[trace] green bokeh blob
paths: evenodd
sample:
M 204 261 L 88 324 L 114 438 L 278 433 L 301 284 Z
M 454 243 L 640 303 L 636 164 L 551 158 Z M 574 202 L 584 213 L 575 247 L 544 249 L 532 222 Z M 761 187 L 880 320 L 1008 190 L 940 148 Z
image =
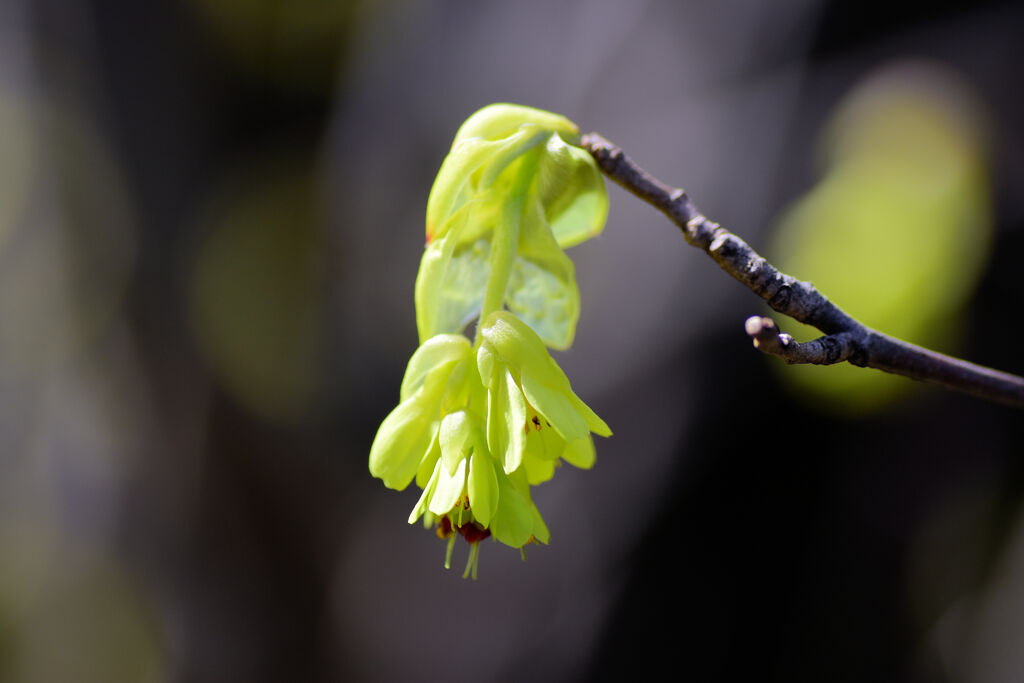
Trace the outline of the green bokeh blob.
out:
M 28 179 L 3 166 L 21 161 L 17 158 L 0 160 L 0 203 L 9 202 L 11 206 L 0 206 L 0 364 L 19 373 L 32 373 L 59 366 L 100 338 L 113 325 L 121 311 L 136 258 L 136 230 L 134 213 L 121 171 L 108 142 L 89 111 L 72 102 L 59 107 L 42 101 L 22 104 L 21 116 L 32 116 L 31 126 L 5 129 L 4 105 L 0 101 L 0 153 L 30 153 L 23 161 L 30 167 L 45 164 L 45 173 L 34 173 Z M 19 143 L 12 139 L 20 135 L 29 138 Z
M 235 184 L 217 194 L 197 226 L 203 237 L 191 275 L 190 298 L 191 321 L 202 352 L 214 376 L 231 396 L 255 414 L 276 420 L 290 421 L 304 414 L 321 382 L 326 271 L 324 223 L 318 209 L 315 174 L 298 162 L 275 160 L 254 172 L 235 179 Z
M 347 45 L 366 21 L 366 16 L 374 4 L 371 0 L 187 0 L 212 45 L 243 72 L 252 78 L 270 85 L 300 91 L 320 91 L 332 89 Z
M 90 565 L 65 565 L 45 578 L 47 588 L 23 603 L 8 626 L 14 639 L 14 649 L 8 662 L 11 677 L 2 679 L 23 683 L 46 683 L 58 681 L 74 681 L 78 683 L 158 683 L 168 680 L 168 670 L 166 638 L 159 617 L 148 597 L 122 568 L 104 559 Z
M 0 83 L 0 131 L 4 131 L 0 138 L 0 248 L 20 217 L 30 193 L 32 177 L 35 171 L 37 150 L 36 134 L 31 101 Z
M 835 112 L 824 137 L 826 172 L 820 183 L 788 209 L 781 218 L 770 253 L 783 271 L 812 283 L 830 299 L 865 324 L 892 336 L 945 352 L 956 353 L 957 316 L 974 289 L 987 260 L 992 230 L 990 190 L 986 166 L 984 132 L 976 104 L 965 86 L 948 73 L 923 65 L 902 65 L 886 70 L 855 89 Z M 909 380 L 843 364 L 835 366 L 777 366 L 785 381 L 816 406 L 844 413 L 857 413 L 880 409 L 919 386 Z M 783 327 L 801 342 L 821 335 L 817 330 L 787 320 Z

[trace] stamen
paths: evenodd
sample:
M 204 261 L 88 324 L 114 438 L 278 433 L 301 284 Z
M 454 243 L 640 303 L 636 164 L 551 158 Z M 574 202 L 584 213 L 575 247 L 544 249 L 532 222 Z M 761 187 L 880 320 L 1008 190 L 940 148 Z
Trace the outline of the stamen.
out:
M 456 534 L 450 534 L 447 545 L 446 552 L 445 561 L 444 565 L 445 569 L 450 569 L 451 559 L 456 539 Z
M 479 553 L 479 542 L 475 542 L 471 544 L 469 557 L 468 559 L 466 568 L 462 577 L 464 579 L 471 576 L 473 580 L 477 580 L 477 572 Z

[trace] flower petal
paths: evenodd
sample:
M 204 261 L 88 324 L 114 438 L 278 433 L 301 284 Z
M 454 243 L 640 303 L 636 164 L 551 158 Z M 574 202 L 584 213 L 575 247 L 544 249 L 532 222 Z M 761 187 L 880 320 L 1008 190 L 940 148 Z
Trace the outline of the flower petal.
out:
M 498 508 L 499 498 L 499 485 L 491 455 L 476 449 L 471 458 L 467 486 L 470 504 L 475 519 L 485 527 L 489 525 Z
M 556 463 L 554 460 L 543 460 L 539 458 L 528 455 L 523 459 L 523 466 L 526 472 L 529 485 L 537 485 L 547 481 L 553 477 Z
M 386 487 L 401 490 L 408 486 L 416 472 L 421 460 L 428 451 L 435 428 L 435 416 L 419 395 L 415 396 L 398 405 L 385 419 L 379 429 L 370 450 L 369 469 L 372 476 L 382 479 Z
M 555 428 L 567 442 L 584 437 L 591 430 L 605 437 L 612 433 L 606 424 L 572 392 L 568 379 L 548 353 L 543 341 L 531 328 L 513 314 L 505 311 L 497 311 L 487 317 L 480 330 L 484 345 L 488 346 L 488 352 L 507 364 L 514 375 L 518 374 L 525 397 Z M 493 366 L 494 361 L 489 359 L 489 364 Z
M 586 438 L 573 441 L 568 444 L 562 456 L 563 459 L 576 467 L 584 469 L 590 469 L 594 464 L 596 455 L 592 437 L 589 434 Z
M 478 370 L 484 387 L 488 389 L 492 387 L 497 376 L 496 369 L 500 367 L 496 362 L 494 355 L 486 345 L 481 345 L 477 352 L 477 360 Z
M 531 408 L 527 419 L 528 434 L 526 451 L 528 455 L 541 460 L 554 461 L 561 457 L 566 448 L 566 442 L 544 417 Z
M 417 470 L 415 478 L 416 485 L 422 489 L 426 487 L 434 471 L 441 454 L 440 445 L 438 435 L 435 430 L 433 438 L 426 454 L 421 461 Z
M 441 455 L 445 468 L 450 475 L 454 475 L 459 463 L 467 457 L 474 446 L 483 442 L 479 428 L 466 411 L 460 410 L 445 416 L 441 422 L 439 432 Z
M 440 461 L 436 461 L 431 476 L 427 484 L 424 488 L 408 519 L 409 524 L 415 523 L 423 514 L 427 512 L 428 505 L 435 491 L 442 467 Z
M 521 547 L 527 542 L 533 533 L 534 523 L 532 505 L 528 497 L 518 490 L 507 476 L 498 475 L 498 489 L 499 493 L 497 509 L 489 527 L 494 537 L 501 542 L 512 547 Z
M 569 442 L 586 437 L 590 430 L 586 420 L 579 410 L 576 404 L 570 399 L 571 391 L 567 394 L 552 388 L 534 378 L 527 370 L 523 369 L 520 376 L 523 392 L 530 404 L 534 406 L 539 414 L 544 417 L 565 441 Z
M 504 472 L 509 473 L 517 469 L 521 463 L 526 444 L 526 436 L 524 429 L 526 422 L 526 405 L 521 392 L 507 369 L 503 367 L 503 371 L 488 394 L 487 440 L 489 450 L 502 464 Z
M 432 371 L 462 358 L 470 352 L 471 348 L 470 341 L 461 335 L 449 334 L 441 334 L 430 338 L 415 351 L 409 362 L 402 382 L 400 395 L 402 401 L 412 396 L 417 390 L 423 386 L 427 375 Z
M 550 533 L 548 528 L 535 505 L 531 504 L 534 524 L 532 534 L 535 540 L 546 545 L 550 542 Z
M 612 435 L 612 431 L 604 421 L 585 403 L 573 392 L 570 389 L 570 399 L 576 407 L 579 413 L 585 420 L 590 430 L 596 434 L 603 437 L 608 437 Z
M 454 508 L 466 487 L 467 462 L 464 458 L 459 463 L 454 474 L 449 474 L 447 470 L 443 465 L 443 460 L 439 462 L 439 473 L 436 487 L 427 508 L 436 515 L 444 515 Z
M 469 411 L 475 419 L 483 416 L 486 404 L 486 391 L 481 383 L 477 367 L 476 358 L 470 353 L 455 364 L 448 378 L 440 404 L 442 414 L 465 410 Z M 475 424 L 481 424 L 483 420 L 477 420 Z
M 536 374 L 544 374 L 543 380 L 549 384 L 563 383 L 568 387 L 568 380 L 551 358 L 543 341 L 532 329 L 512 313 L 498 310 L 488 316 L 481 326 L 480 333 L 484 341 L 499 358 L 510 366 L 516 375 L 524 367 L 530 367 Z

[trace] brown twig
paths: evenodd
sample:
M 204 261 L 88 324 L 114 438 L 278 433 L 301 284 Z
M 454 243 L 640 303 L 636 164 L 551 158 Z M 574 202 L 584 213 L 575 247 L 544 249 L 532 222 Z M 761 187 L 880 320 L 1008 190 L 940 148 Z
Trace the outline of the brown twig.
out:
M 669 187 L 639 167 L 617 147 L 595 132 L 582 136 L 580 145 L 591 154 L 604 174 L 628 191 L 660 210 L 681 229 L 687 242 L 705 252 L 724 270 L 760 297 L 774 310 L 820 330 L 826 336 L 801 344 L 780 331 L 771 318 L 753 317 L 746 320 L 746 329 L 756 348 L 791 363 L 833 364 L 845 361 L 857 366 L 873 368 L 936 384 L 1024 410 L 1024 378 L 937 353 L 880 333 L 858 322 L 816 290 L 809 282 L 800 281 L 780 271 L 753 250 L 746 242 L 700 213 L 683 190 Z

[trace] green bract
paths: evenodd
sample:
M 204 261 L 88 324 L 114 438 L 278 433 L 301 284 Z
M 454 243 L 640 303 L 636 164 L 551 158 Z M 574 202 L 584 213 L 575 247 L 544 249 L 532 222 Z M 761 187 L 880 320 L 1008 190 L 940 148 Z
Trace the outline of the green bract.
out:
M 602 179 L 589 154 L 574 146 L 579 130 L 563 116 L 504 103 L 479 110 L 460 129 L 431 192 L 427 214 L 427 244 L 416 285 L 416 305 L 421 344 L 410 360 L 401 387 L 399 405 L 385 418 L 370 449 L 369 469 L 390 488 L 403 489 L 414 481 L 423 491 L 408 520 L 437 527 L 438 536 L 448 539 L 447 568 L 457 532 L 472 546 L 465 575 L 476 575 L 479 542 L 489 536 L 514 548 L 549 540 L 549 531 L 531 498 L 530 486 L 550 479 L 561 459 L 583 469 L 593 466 L 595 455 L 591 432 L 609 437 L 609 427 L 573 393 L 567 378 L 548 353 L 547 346 L 565 348 L 571 343 L 580 308 L 573 265 L 562 249 L 601 232 L 608 208 Z M 481 320 L 475 343 L 458 333 L 477 315 Z
M 572 263 L 562 250 L 600 233 L 607 215 L 607 197 L 599 170 L 589 153 L 573 145 L 579 138 L 578 128 L 564 117 L 519 105 L 495 104 L 476 112 L 460 129 L 430 192 L 427 213 L 427 243 L 416 284 L 417 321 L 421 342 L 437 334 L 459 332 L 472 318 L 506 306 L 530 325 L 553 348 L 565 349 L 572 343 L 579 314 L 579 294 Z
M 988 258 L 993 228 L 991 183 L 987 176 L 987 150 L 974 95 L 943 71 L 926 71 L 904 66 L 883 71 L 852 91 L 837 110 L 827 130 L 827 164 L 825 177 L 782 215 L 775 237 L 776 263 L 787 271 L 800 273 L 860 321 L 902 339 L 949 353 L 956 351 L 958 325 L 955 320 L 974 291 Z M 880 410 L 921 386 L 888 373 L 869 372 L 846 363 L 823 367 L 807 365 L 785 366 L 785 381 L 800 388 L 798 394 L 811 400 L 816 408 L 842 413 L 861 413 Z M 819 331 L 793 322 L 786 328 L 798 339 L 813 338 Z

